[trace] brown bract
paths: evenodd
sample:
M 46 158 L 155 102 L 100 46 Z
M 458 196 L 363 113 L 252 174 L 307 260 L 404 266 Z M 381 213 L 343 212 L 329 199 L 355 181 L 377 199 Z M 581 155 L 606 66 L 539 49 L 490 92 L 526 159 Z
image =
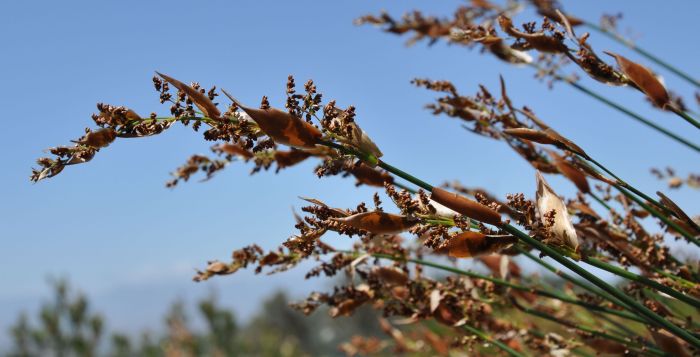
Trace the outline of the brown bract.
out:
M 319 142 L 322 136 L 321 132 L 311 124 L 292 115 L 287 112 L 274 108 L 260 109 L 249 108 L 238 104 L 241 109 L 246 113 L 258 124 L 262 131 L 273 139 L 276 143 L 294 147 L 307 148 L 314 148 Z
M 660 198 L 660 203 L 665 207 L 671 211 L 676 217 L 692 228 L 692 229 L 700 234 L 700 229 L 698 229 L 698 224 L 685 212 L 673 201 L 667 196 L 661 192 L 657 190 L 657 194 Z
M 379 211 L 375 211 L 371 212 L 365 212 L 341 218 L 333 218 L 332 220 L 336 221 L 348 226 L 370 232 L 376 234 L 396 234 L 407 230 L 417 224 L 417 220 L 407 216 L 386 213 Z
M 229 155 L 235 156 L 239 156 L 245 159 L 251 159 L 255 155 L 238 144 L 227 143 L 219 145 L 216 148 Z
M 497 226 L 501 224 L 501 217 L 499 213 L 486 206 L 455 193 L 450 192 L 438 187 L 433 187 L 430 198 L 435 201 L 459 213 L 474 219 Z
M 663 351 L 667 353 L 671 356 L 678 357 L 690 357 L 691 355 L 687 350 L 683 341 L 671 334 L 665 330 L 656 330 L 650 329 L 651 334 L 655 342 Z
M 584 193 L 590 193 L 590 187 L 585 174 L 575 166 L 553 151 L 548 150 L 549 155 L 553 158 L 554 164 L 557 168 L 561 174 L 562 174 L 575 184 L 580 191 Z
M 221 114 L 215 104 L 210 100 L 208 96 L 196 89 L 176 79 L 156 71 L 157 74 L 178 89 L 184 92 L 203 113 L 207 117 L 214 119 L 220 119 Z
M 499 251 L 516 242 L 517 238 L 510 236 L 488 236 L 478 232 L 467 231 L 459 234 L 451 238 L 448 242 L 445 248 L 449 256 L 457 258 L 467 258 L 476 257 L 482 255 L 491 254 Z
M 646 67 L 632 61 L 618 54 L 610 52 L 604 52 L 607 54 L 615 58 L 621 70 L 637 88 L 647 95 L 650 100 L 658 107 L 663 108 L 670 103 L 669 95 L 664 86 L 653 73 L 653 72 Z
M 357 180 L 358 184 L 364 184 L 370 186 L 380 187 L 384 187 L 385 183 L 393 183 L 394 180 L 392 176 L 383 170 L 375 169 L 363 163 L 359 163 L 359 164 L 352 167 L 349 171 Z
M 548 135 L 544 132 L 539 130 L 527 128 L 509 128 L 503 130 L 504 133 L 523 139 L 531 141 L 542 144 L 557 144 L 557 141 Z
M 76 143 L 87 146 L 95 148 L 102 148 L 107 146 L 113 142 L 117 138 L 117 133 L 114 129 L 110 128 L 107 128 L 87 133 L 85 137 L 80 140 L 76 141 Z
M 288 151 L 276 151 L 274 155 L 275 160 L 278 165 L 278 170 L 281 169 L 298 164 L 306 159 L 311 156 L 311 154 L 302 150 L 294 149 Z
M 382 266 L 374 269 L 374 273 L 378 276 L 381 281 L 391 286 L 403 286 L 407 284 L 409 280 L 408 275 L 403 271 L 399 269 L 394 267 L 390 267 Z

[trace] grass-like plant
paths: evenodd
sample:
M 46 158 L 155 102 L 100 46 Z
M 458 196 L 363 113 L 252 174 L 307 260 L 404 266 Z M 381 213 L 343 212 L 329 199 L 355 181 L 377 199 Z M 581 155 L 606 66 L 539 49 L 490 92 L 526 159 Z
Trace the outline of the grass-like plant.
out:
M 159 72 L 153 80 L 161 102 L 170 104 L 170 114 L 143 116 L 125 107 L 100 104 L 93 119 L 98 128 L 87 132 L 72 145 L 51 148 L 52 158 L 41 158 L 30 179 L 36 181 L 55 176 L 68 166 L 85 163 L 114 140 L 157 135 L 179 122 L 203 133 L 205 140 L 215 141 L 212 157 L 195 155 L 176 171 L 168 186 L 174 186 L 201 171 L 209 178 L 236 160 L 250 163 L 254 173 L 276 165 L 277 171 L 308 159 L 318 160 L 316 176 L 354 176 L 358 183 L 383 189 L 392 202 L 390 210 L 375 193 L 372 209 L 363 202 L 352 208 L 334 208 L 318 199 L 306 198 L 305 217 L 297 217 L 297 234 L 286 240 L 278 250 L 266 252 L 254 245 L 234 251 L 231 262 L 212 261 L 195 278 L 198 282 L 256 264 L 256 270 L 284 271 L 307 259 L 321 262 L 307 276 L 349 274 L 349 282 L 328 293 L 314 293 L 297 307 L 308 314 L 321 304 L 329 305 L 333 316 L 349 315 L 359 306 L 370 304 L 404 323 L 438 322 L 451 328 L 433 328 L 440 336 L 422 334 L 405 335 L 389 324 L 385 329 L 399 350 L 419 352 L 427 348 L 443 355 L 469 347 L 480 353 L 497 351 L 515 356 L 543 353 L 551 355 L 606 353 L 663 356 L 682 356 L 700 352 L 700 338 L 697 320 L 700 298 L 698 263 L 672 256 L 666 242 L 669 237 L 686 240 L 690 250 L 700 247 L 700 225 L 662 192 L 654 198 L 618 175 L 535 114 L 509 97 L 504 78 L 494 92 L 481 85 L 475 95 L 462 95 L 451 82 L 417 78 L 413 84 L 438 93 L 438 99 L 428 107 L 436 114 L 459 119 L 470 132 L 504 142 L 534 167 L 533 200 L 530 194 L 515 193 L 500 199 L 484 191 L 456 184 L 434 185 L 419 178 L 420 173 L 392 166 L 361 126 L 353 107 L 341 108 L 333 101 L 324 102 L 313 81 L 305 82 L 303 92 L 297 92 L 293 76 L 288 79 L 284 109 L 274 108 L 264 96 L 258 108 L 241 103 L 224 90 L 206 89 L 197 83 L 187 84 Z M 580 25 L 613 34 L 611 27 L 598 27 L 564 13 L 551 1 L 509 2 L 505 8 L 481 0 L 459 8 L 452 19 L 442 20 L 415 12 L 396 20 L 387 14 L 361 17 L 358 22 L 376 24 L 393 34 L 414 34 L 413 40 L 447 41 L 495 55 L 499 60 L 536 69 L 538 77 L 567 84 L 698 152 L 699 145 L 579 84 L 575 76 L 563 75 L 563 65 L 574 65 L 598 82 L 638 90 L 652 105 L 700 128 L 699 124 L 676 94 L 671 94 L 650 69 L 613 52 L 606 52 L 614 63 L 608 63 L 594 51 L 590 34 L 577 34 Z M 555 286 L 523 274 L 510 257 L 522 255 L 562 278 Z M 544 174 L 566 176 L 580 191 L 576 196 L 564 201 L 547 182 Z M 493 276 L 459 269 L 449 262 L 459 259 L 478 259 L 492 270 Z M 544 16 L 540 26 L 531 21 L 517 27 L 513 19 L 524 6 L 531 6 Z M 355 238 L 352 250 L 336 250 L 324 237 L 329 231 Z M 647 58 L 696 85 L 698 81 L 642 50 Z M 591 266 L 616 275 L 625 283 L 617 286 L 596 276 Z M 656 220 L 663 228 L 657 232 L 648 232 L 642 220 Z M 424 272 L 427 267 L 448 275 L 441 280 Z M 213 102 L 221 93 L 228 103 L 225 110 Z M 565 269 L 552 265 L 543 258 L 548 256 Z

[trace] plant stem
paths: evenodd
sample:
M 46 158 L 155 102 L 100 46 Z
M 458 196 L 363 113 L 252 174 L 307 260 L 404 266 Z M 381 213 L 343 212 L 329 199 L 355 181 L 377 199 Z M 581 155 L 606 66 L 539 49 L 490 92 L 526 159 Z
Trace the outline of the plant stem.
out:
M 472 326 L 466 324 L 461 327 L 477 336 L 481 339 L 496 346 L 500 349 L 507 353 L 511 356 L 518 357 L 525 357 L 524 355 L 518 352 L 501 342 L 493 338 L 487 334 L 483 331 Z
M 605 292 L 595 288 L 577 279 L 570 275 L 565 273 L 544 261 L 544 260 L 538 258 L 531 253 L 521 247 L 516 245 L 516 249 L 521 253 L 535 262 L 541 265 L 546 269 L 552 272 L 562 278 L 596 295 L 598 295 L 617 305 L 622 308 L 628 309 L 629 311 L 630 308 L 618 299 L 612 296 Z
M 596 276 L 560 254 L 556 250 L 526 234 L 511 225 L 506 223 L 501 226 L 501 228 L 517 237 L 524 242 L 550 256 L 558 262 L 582 277 L 618 299 L 648 319 L 654 322 L 657 326 L 665 328 L 670 332 L 686 341 L 692 346 L 696 348 L 700 348 L 700 340 L 689 332 L 666 320 L 618 289 L 608 284 Z
M 663 327 L 673 334 L 681 338 L 696 348 L 700 348 L 700 340 L 685 330 L 670 322 L 658 315 L 630 297 L 625 293 L 610 285 L 562 255 L 554 249 L 523 232 L 517 228 L 507 223 L 503 223 L 500 228 L 518 238 L 529 246 L 533 247 L 550 256 L 558 262 L 577 274 L 618 299 L 651 321 L 659 327 Z M 433 186 L 397 168 L 382 161 L 379 161 L 379 166 L 390 172 L 411 182 L 424 189 L 432 191 Z M 350 153 L 363 160 L 369 160 L 366 154 L 357 151 L 332 142 L 324 142 L 320 144 L 336 148 L 344 152 Z
M 643 276 L 632 273 L 622 268 L 612 265 L 591 257 L 584 257 L 583 261 L 593 266 L 630 280 L 643 284 L 651 288 L 667 294 L 696 308 L 700 308 L 700 301 L 686 294 L 684 294 Z
M 481 274 L 456 268 L 425 260 L 410 258 L 396 257 L 388 254 L 374 253 L 372 257 L 387 259 L 395 261 L 403 261 L 430 267 L 464 276 L 488 281 L 500 286 L 508 287 L 520 291 L 532 293 L 541 296 L 584 307 L 588 309 L 594 310 L 624 318 L 630 320 L 646 324 L 649 322 L 635 315 L 629 314 L 625 312 L 607 308 L 575 299 L 565 295 L 516 284 L 502 279 L 486 276 Z
M 618 188 L 625 196 L 631 199 L 653 215 L 658 218 L 675 231 L 680 234 L 690 242 L 700 247 L 700 240 L 679 225 L 644 202 L 623 188 Z
M 679 142 L 700 153 L 700 146 L 697 145 L 679 136 L 656 124 L 636 113 L 612 101 L 575 82 L 573 82 L 555 74 L 555 78 L 563 80 L 578 90 L 592 97 L 617 110 L 646 125 Z
M 700 122 L 699 122 L 687 113 L 680 109 L 672 105 L 670 105 L 669 107 L 668 105 L 668 110 L 674 113 L 679 116 L 683 119 L 697 128 L 700 129 Z
M 637 46 L 631 42 L 614 33 L 611 32 L 593 23 L 585 21 L 584 25 L 604 35 L 629 48 L 660 66 L 666 69 L 695 86 L 700 88 L 700 82 L 677 68 L 669 64 L 645 50 Z
M 615 179 L 619 183 L 616 187 L 620 186 L 625 188 L 631 191 L 637 195 L 650 202 L 665 212 L 665 213 L 673 215 L 674 213 L 664 206 L 659 202 L 637 189 L 619 177 L 606 167 L 591 157 L 587 157 L 585 158 L 579 155 L 579 157 L 592 163 Z
M 514 303 L 515 306 L 522 311 L 528 314 L 552 321 L 558 324 L 579 330 L 592 335 L 613 341 L 630 348 L 631 346 L 640 349 L 644 349 L 651 354 L 658 356 L 667 356 L 666 353 L 654 347 L 647 346 L 643 346 L 633 342 L 625 340 L 625 339 L 602 332 L 589 327 L 567 321 L 550 315 L 544 312 L 534 309 L 527 308 L 520 305 L 518 303 Z
M 700 240 L 668 217 L 647 204 L 637 197 L 629 192 L 630 191 L 661 209 L 666 213 L 674 215 L 676 214 L 674 213 L 657 201 L 630 185 L 604 166 L 592 158 L 586 158 L 580 157 L 584 160 L 586 160 L 592 163 L 613 177 L 618 183 L 614 185 L 616 189 L 624 195 L 638 204 L 644 209 L 659 219 L 671 228 L 680 234 L 695 245 L 700 246 Z
M 608 204 L 594 193 L 592 191 L 588 193 L 592 198 L 609 211 L 612 209 Z

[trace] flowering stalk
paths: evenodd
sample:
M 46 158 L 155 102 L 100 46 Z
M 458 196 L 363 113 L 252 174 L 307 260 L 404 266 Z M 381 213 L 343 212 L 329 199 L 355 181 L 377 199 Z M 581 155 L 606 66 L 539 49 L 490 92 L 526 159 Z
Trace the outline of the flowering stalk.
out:
M 584 257 L 583 261 L 593 266 L 622 277 L 628 280 L 637 282 L 645 285 L 651 288 L 667 294 L 687 304 L 696 308 L 700 308 L 700 300 L 696 299 L 689 295 L 670 288 L 646 277 L 632 273 L 624 269 L 604 262 L 595 258 L 589 257 Z
M 395 261 L 403 261 L 434 268 L 440 270 L 474 278 L 488 281 L 500 286 L 511 288 L 516 290 L 530 293 L 541 296 L 558 300 L 567 303 L 580 306 L 588 309 L 617 316 L 632 321 L 643 323 L 647 323 L 648 321 L 635 315 L 589 303 L 572 298 L 566 295 L 517 284 L 499 278 L 491 277 L 471 271 L 464 270 L 457 268 L 421 259 L 398 257 L 387 254 L 377 253 L 373 253 L 372 256 L 378 258 L 387 259 Z
M 628 40 L 591 22 L 584 21 L 584 25 L 604 35 L 629 48 L 648 59 L 660 66 L 668 70 L 696 87 L 700 88 L 700 82 L 676 67 L 671 65 Z
M 688 140 L 649 120 L 627 108 L 615 102 L 610 100 L 590 89 L 572 80 L 552 72 L 551 76 L 555 79 L 562 81 L 570 85 L 574 88 L 583 93 L 622 113 L 636 120 L 670 138 L 700 153 L 700 146 Z M 541 71 L 541 68 L 535 64 L 530 65 Z
M 318 175 L 354 175 L 360 183 L 384 188 L 402 214 L 384 213 L 378 194 L 374 197 L 375 209 L 371 211 L 362 203 L 355 209 L 344 210 L 331 207 L 316 199 L 305 199 L 314 205 L 301 209 L 313 216 L 296 219 L 300 235 L 291 237 L 279 250 L 264 255 L 259 247 L 253 246 L 234 252 L 232 264 L 213 262 L 195 277 L 199 281 L 218 275 L 230 274 L 252 262 L 259 262 L 258 272 L 265 266 L 276 266 L 278 270 L 285 270 L 304 259 L 335 251 L 318 239 L 327 232 L 334 231 L 348 236 L 361 235 L 360 243 L 367 253 L 362 256 L 335 255 L 333 260 L 310 272 L 311 276 L 322 274 L 332 275 L 343 268 L 353 273 L 358 265 L 362 265 L 358 273 L 364 284 L 349 286 L 331 296 L 317 296 L 310 304 L 326 303 L 332 306 L 334 316 L 352 313 L 353 309 L 376 298 L 402 305 L 385 311 L 411 317 L 405 309 L 422 316 L 432 315 L 441 322 L 452 326 L 467 317 L 482 314 L 491 302 L 477 296 L 470 300 L 461 279 L 446 279 L 443 283 L 421 278 L 418 267 L 415 280 L 409 279 L 407 261 L 485 280 L 477 282 L 486 291 L 487 281 L 518 291 L 556 299 L 592 310 L 659 327 L 679 337 L 695 347 L 700 347 L 700 340 L 690 332 L 663 318 L 621 290 L 610 285 L 568 258 L 588 260 L 579 250 L 575 231 L 564 203 L 538 174 L 537 204 L 525 199 L 523 194 L 510 195 L 505 205 L 480 193 L 457 194 L 430 184 L 384 161 L 380 150 L 359 127 L 354 118 L 354 108 L 338 109 L 333 101 L 323 107 L 312 81 L 305 85 L 307 95 L 295 94 L 293 78 L 289 78 L 287 111 L 272 108 L 264 96 L 259 109 L 244 106 L 231 97 L 233 103 L 223 115 L 212 101 L 216 95 L 213 89 L 208 94 L 196 84 L 189 85 L 161 75 L 180 90 L 171 110 L 174 118 L 186 125 L 195 115 L 194 104 L 204 113 L 200 120 L 193 120 L 196 131 L 202 123 L 212 127 L 203 133 L 206 139 L 221 142 L 213 152 L 226 154 L 226 160 L 211 160 L 197 156 L 188 166 L 178 170 L 177 177 L 185 180 L 198 170 L 206 171 L 208 177 L 235 158 L 256 163 L 256 170 L 269 168 L 275 160 L 280 168 L 293 165 L 310 156 L 320 157 L 324 162 L 315 170 Z M 519 240 L 549 256 L 595 286 L 586 290 L 629 311 L 615 310 L 555 292 L 528 287 L 503 279 L 489 278 L 471 273 L 460 273 L 435 263 L 409 260 L 410 250 L 403 247 L 399 233 L 408 231 L 425 238 L 423 245 L 434 250 L 446 250 L 452 257 L 473 257 L 503 250 Z M 171 125 L 170 118 L 142 119 L 127 108 L 100 105 L 100 114 L 93 117 L 100 130 L 86 132 L 73 147 L 52 148 L 51 153 L 58 157 L 59 161 L 48 158 L 38 160 L 43 170 L 34 170 L 32 179 L 36 181 L 57 175 L 52 163 L 85 162 L 116 138 L 157 135 Z M 573 165 L 552 152 L 552 158 L 559 166 L 540 161 L 544 172 L 564 172 L 586 193 L 588 182 L 576 179 Z M 542 128 L 547 143 L 577 153 L 583 153 L 575 144 L 549 128 Z M 526 127 L 513 116 L 498 118 L 508 125 L 501 134 L 512 135 L 505 129 L 520 129 L 520 133 L 540 133 Z M 394 178 L 402 178 L 429 192 L 419 191 L 416 195 L 394 189 Z M 368 270 L 363 260 L 372 255 L 396 260 L 394 267 L 375 266 Z M 533 145 L 512 139 L 508 144 L 519 145 L 536 159 L 543 153 Z M 173 98 L 164 83 L 157 78 L 153 80 L 161 94 L 161 101 Z M 581 224 L 590 224 L 597 214 L 584 206 Z M 530 233 L 526 233 L 510 223 L 511 218 Z M 276 145 L 291 146 L 291 151 L 281 151 Z M 412 298 L 411 305 L 401 304 L 407 295 Z M 494 325 L 479 325 L 497 331 L 503 329 Z M 609 268 L 624 277 L 631 273 Z M 635 277 L 635 283 L 645 284 L 649 281 Z M 495 101 L 484 100 L 484 104 L 496 107 Z M 314 117 L 319 120 L 320 127 L 311 122 Z M 450 227 L 458 227 L 462 232 L 456 233 Z M 314 114 L 323 110 L 322 119 Z M 473 310 L 466 303 L 478 305 Z M 549 229 L 559 223 L 557 230 Z
M 655 347 L 647 346 L 636 343 L 595 329 L 558 318 L 539 310 L 525 307 L 514 301 L 513 302 L 514 306 L 525 313 L 545 319 L 570 328 L 576 329 L 583 332 L 618 343 L 626 347 L 639 353 L 647 354 L 657 356 L 667 356 L 669 355 Z
M 665 328 L 694 346 L 700 347 L 700 339 L 691 334 L 687 331 L 671 323 L 631 298 L 626 294 L 608 284 L 599 278 L 566 258 L 560 254 L 554 249 L 524 233 L 508 223 L 504 223 L 500 228 L 517 237 L 525 243 L 543 252 L 550 256 L 558 262 L 619 300 L 657 325 Z M 391 165 L 386 164 L 381 167 L 427 190 L 432 190 L 433 186 L 403 171 L 396 168 Z

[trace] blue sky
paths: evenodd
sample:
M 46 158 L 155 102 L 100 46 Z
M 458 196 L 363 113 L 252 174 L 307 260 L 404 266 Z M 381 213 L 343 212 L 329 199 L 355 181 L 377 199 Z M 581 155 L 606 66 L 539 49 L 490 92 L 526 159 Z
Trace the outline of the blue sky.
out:
M 413 77 L 451 79 L 464 93 L 474 93 L 480 83 L 497 91 L 499 73 L 505 77 L 514 103 L 531 107 L 552 126 L 587 149 L 589 153 L 650 194 L 665 187 L 648 174 L 650 167 L 676 166 L 682 174 L 698 171 L 698 155 L 561 84 L 553 91 L 532 79 L 532 71 L 511 66 L 456 46 L 418 44 L 407 49 L 404 38 L 386 35 L 369 26 L 355 27 L 352 19 L 384 9 L 396 15 L 415 8 L 447 16 L 461 2 L 315 1 L 130 1 L 2 2 L 0 14 L 0 72 L 3 119 L 0 141 L 5 156 L 0 176 L 0 328 L 3 332 L 19 310 L 33 309 L 47 292 L 46 276 L 65 277 L 92 296 L 97 308 L 106 312 L 114 327 L 156 326 L 165 306 L 179 296 L 189 299 L 217 291 L 226 305 L 247 317 L 262 297 L 277 288 L 287 288 L 299 295 L 323 283 L 301 283 L 302 270 L 273 278 L 243 274 L 198 285 L 190 281 L 193 270 L 213 258 L 227 259 L 233 249 L 253 242 L 272 249 L 294 232 L 290 207 L 301 205 L 297 195 L 316 197 L 336 206 L 353 206 L 360 200 L 371 200 L 372 189 L 355 189 L 351 181 L 334 178 L 320 180 L 311 174 L 311 162 L 280 172 L 248 176 L 249 167 L 234 165 L 206 184 L 191 182 L 170 191 L 163 186 L 171 171 L 194 153 L 206 153 L 210 145 L 190 130 L 177 127 L 155 138 L 116 141 L 88 164 L 69 168 L 53 179 L 32 185 L 28 180 L 31 166 L 47 147 L 69 143 L 88 125 L 97 102 L 128 106 L 141 113 L 166 112 L 150 82 L 155 69 L 184 81 L 225 88 L 245 102 L 257 104 L 261 95 L 268 95 L 273 105 L 282 106 L 287 75 L 294 74 L 299 84 L 312 77 L 326 99 L 337 98 L 339 105 L 356 105 L 359 122 L 381 147 L 388 161 L 433 183 L 457 179 L 468 185 L 485 187 L 501 196 L 513 191 L 534 195 L 534 172 L 506 146 L 465 132 L 458 122 L 432 116 L 422 108 L 434 95 L 408 84 Z M 641 45 L 700 78 L 698 40 L 688 33 L 700 10 L 700 3 L 687 1 L 656 2 L 630 9 L 629 2 L 565 1 L 566 10 L 593 21 L 602 13 L 625 12 L 623 28 L 630 27 Z M 635 90 L 609 88 L 584 78 L 583 83 L 699 143 L 700 133 L 676 117 L 651 109 Z M 698 191 L 670 192 L 671 197 L 693 214 L 700 211 Z M 598 50 L 612 50 L 644 63 L 640 57 L 594 33 L 589 40 Z M 669 87 L 691 99 L 692 87 L 661 70 Z M 551 180 L 562 194 L 572 194 L 573 185 L 553 176 Z

